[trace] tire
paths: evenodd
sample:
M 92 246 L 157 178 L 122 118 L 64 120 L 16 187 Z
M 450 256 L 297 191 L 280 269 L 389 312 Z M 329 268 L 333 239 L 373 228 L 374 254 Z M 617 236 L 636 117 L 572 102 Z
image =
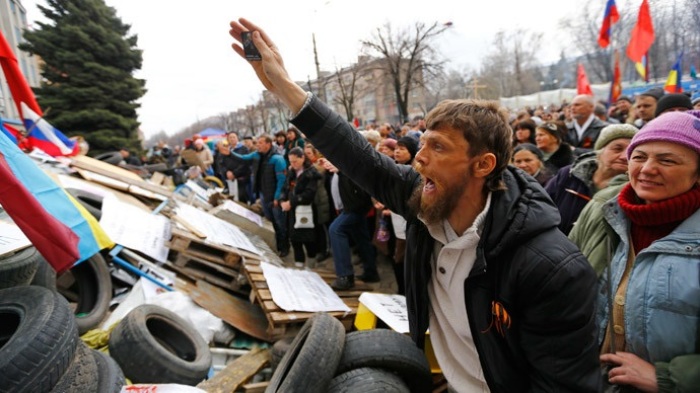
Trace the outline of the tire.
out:
M 287 337 L 279 340 L 274 343 L 271 349 L 270 354 L 270 365 L 273 373 L 274 372 L 284 356 L 288 351 L 293 341 L 293 337 Z
M 42 257 L 39 261 L 37 270 L 30 284 L 34 286 L 40 286 L 51 290 L 56 292 L 56 272 L 48 262 Z
M 345 340 L 345 330 L 341 322 L 328 314 L 322 313 L 317 313 L 304 324 L 297 335 L 275 371 L 265 392 L 270 393 L 278 392 L 291 393 L 295 392 L 306 393 L 325 393 L 340 360 Z
M 53 388 L 71 364 L 79 341 L 75 319 L 66 300 L 54 292 L 42 287 L 30 286 L 0 290 L 0 389 L 6 392 L 17 392 L 29 389 L 33 391 L 48 392 Z
M 0 260 L 0 289 L 18 286 L 24 286 L 29 285 L 37 270 L 39 261 L 42 257 L 35 247 L 31 246 L 10 254 L 5 254 Z
M 50 392 L 53 393 L 93 392 L 100 392 L 97 390 L 98 382 L 98 368 L 90 349 L 80 340 L 77 346 L 74 357 L 69 367 Z
M 369 367 L 379 368 L 398 374 L 411 388 L 411 392 L 421 392 L 430 391 L 432 384 L 431 371 L 424 353 L 414 344 L 410 338 L 402 334 L 386 329 L 377 329 L 352 332 L 346 335 L 344 350 L 336 374 L 341 374 L 354 369 Z
M 110 272 L 104 259 L 100 253 L 96 253 L 92 257 L 73 267 L 67 272 L 57 278 L 57 290 L 70 301 L 76 303 L 75 314 L 80 335 L 98 326 L 104 318 L 109 308 L 109 304 L 112 298 L 112 286 Z
M 388 371 L 375 368 L 358 368 L 344 373 L 337 376 L 332 380 L 328 389 L 327 393 L 371 393 L 378 392 L 407 393 L 411 392 L 405 382 L 398 376 Z
M 103 197 L 83 190 L 70 188 L 64 189 L 72 196 L 94 217 L 99 221 L 101 218 L 101 212 Z
M 100 393 L 119 393 L 121 389 L 126 383 L 124 375 L 121 369 L 113 358 L 102 352 L 96 350 L 92 350 L 92 354 L 96 362 L 98 374 L 98 385 L 95 392 Z
M 125 376 L 134 383 L 176 383 L 194 386 L 206 377 L 212 362 L 212 357 L 206 342 L 190 324 L 171 311 L 155 305 L 141 305 L 130 312 L 117 326 L 111 334 L 109 341 L 109 352 L 124 372 Z

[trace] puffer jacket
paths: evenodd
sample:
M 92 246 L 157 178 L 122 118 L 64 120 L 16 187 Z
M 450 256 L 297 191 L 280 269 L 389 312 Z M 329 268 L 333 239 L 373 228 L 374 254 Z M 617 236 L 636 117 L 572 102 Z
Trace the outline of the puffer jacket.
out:
M 559 214 L 536 180 L 509 166 L 503 175 L 508 190 L 494 192 L 473 269 L 464 284 L 467 316 L 487 384 L 492 392 L 598 392 L 600 384 L 600 373 L 594 312 L 596 275 L 577 248 L 557 229 Z M 406 280 L 406 295 L 411 337 L 419 347 L 423 347 L 429 320 L 428 284 L 430 280 L 434 241 L 427 228 L 407 206 L 406 201 L 420 181 L 420 176 L 412 167 L 397 164 L 374 149 L 346 122 L 313 96 L 311 100 L 292 121 L 313 143 L 326 156 L 345 174 L 392 210 L 407 219 Z M 492 302 L 500 302 L 511 317 L 512 325 L 501 333 L 488 327 L 492 324 Z

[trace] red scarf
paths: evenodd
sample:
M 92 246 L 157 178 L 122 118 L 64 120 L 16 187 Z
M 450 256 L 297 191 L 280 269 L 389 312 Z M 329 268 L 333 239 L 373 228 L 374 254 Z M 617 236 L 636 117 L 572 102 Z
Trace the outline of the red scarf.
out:
M 635 253 L 647 248 L 652 242 L 668 235 L 680 224 L 700 208 L 700 187 L 695 187 L 683 194 L 652 204 L 646 204 L 638 198 L 633 188 L 628 182 L 622 189 L 618 197 L 618 202 L 621 208 L 631 220 L 631 236 Z

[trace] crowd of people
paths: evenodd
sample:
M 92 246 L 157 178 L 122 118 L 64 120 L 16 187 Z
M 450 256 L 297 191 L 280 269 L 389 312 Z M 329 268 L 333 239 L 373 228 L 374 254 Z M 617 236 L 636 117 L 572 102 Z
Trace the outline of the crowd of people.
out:
M 605 391 L 696 392 L 700 381 L 700 112 L 689 96 L 652 89 L 634 98 L 621 97 L 607 110 L 591 96 L 577 95 L 570 104 L 530 109 L 511 114 L 494 102 L 475 100 L 445 100 L 410 127 L 385 127 L 358 132 L 314 95 L 303 90 L 288 75 L 277 47 L 261 28 L 246 19 L 230 22 L 235 51 L 244 58 L 240 32 L 250 31 L 263 59 L 249 62 L 264 87 L 290 109 L 296 140 L 305 139 L 303 162 L 297 148 L 270 136 L 260 137 L 283 146 L 290 160 L 283 169 L 264 172 L 281 183 L 272 205 L 289 214 L 284 229 L 292 233 L 299 228 L 299 205 L 312 204 L 314 223 L 321 205 L 314 205 L 319 191 L 325 188 L 330 213 L 338 213 L 328 228 L 337 277 L 332 286 L 343 290 L 354 286 L 354 268 L 349 265 L 350 245 L 354 243 L 363 262 L 361 279 L 376 279 L 376 249 L 392 253 L 397 263 L 397 278 L 406 297 L 411 339 L 422 349 L 428 327 L 434 352 L 451 391 L 470 392 L 561 391 L 592 392 Z M 311 231 L 292 238 L 296 261 L 315 252 Z M 256 185 L 260 168 L 253 170 Z M 378 224 L 373 234 L 368 222 Z M 280 253 L 289 247 L 278 243 Z

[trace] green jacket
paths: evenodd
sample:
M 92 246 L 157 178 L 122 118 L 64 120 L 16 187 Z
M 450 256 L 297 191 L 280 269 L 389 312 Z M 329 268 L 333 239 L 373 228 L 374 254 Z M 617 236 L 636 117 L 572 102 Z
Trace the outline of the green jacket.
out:
M 603 216 L 602 206 L 608 201 L 618 195 L 621 189 L 628 181 L 627 176 L 623 174 L 615 177 L 610 181 L 607 187 L 594 194 L 591 200 L 586 205 L 582 211 L 569 235 L 569 239 L 573 241 L 579 248 L 594 269 L 598 276 L 602 273 L 604 269 L 609 263 L 609 250 L 615 250 L 617 246 L 618 241 L 616 236 L 608 237 L 608 231 L 613 231 Z M 614 243 L 608 247 L 608 240 Z

